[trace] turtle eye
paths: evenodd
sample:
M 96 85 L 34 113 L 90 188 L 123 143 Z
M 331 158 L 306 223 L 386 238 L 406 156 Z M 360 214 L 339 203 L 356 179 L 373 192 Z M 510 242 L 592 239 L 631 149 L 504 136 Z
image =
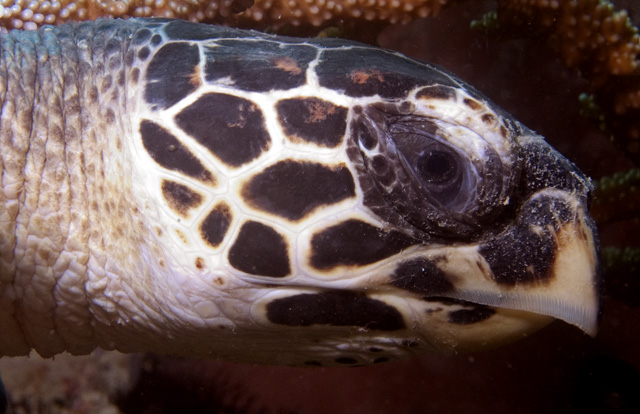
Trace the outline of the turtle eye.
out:
M 448 200 L 455 196 L 459 189 L 463 178 L 462 169 L 460 164 L 459 155 L 444 145 L 434 145 L 421 153 L 416 160 L 415 169 L 427 188 L 433 193 L 438 193 L 440 200 L 446 204 Z
M 415 162 L 414 168 L 418 176 L 422 179 L 422 183 L 429 193 L 433 196 L 442 204 L 448 206 L 452 201 L 456 199 L 461 188 L 464 177 L 463 168 L 459 155 L 449 148 L 441 144 L 436 144 L 426 149 L 418 156 Z
M 428 183 L 436 185 L 440 185 L 448 183 L 457 176 L 458 163 L 457 162 L 450 152 L 441 150 L 429 150 L 420 155 L 417 162 L 417 169 L 423 179 Z
M 460 153 L 442 142 L 435 136 L 431 134 L 400 133 L 393 136 L 397 147 L 404 160 L 405 166 L 417 185 L 428 193 L 431 199 L 452 210 L 459 211 L 467 204 L 468 198 L 463 192 L 470 187 L 467 182 L 471 180 L 469 172 L 469 161 Z
M 518 150 L 507 145 L 499 147 L 508 162 L 506 168 L 500 155 L 486 139 L 467 126 L 405 111 L 390 104 L 359 107 L 354 108 L 354 118 L 350 126 L 352 134 L 350 158 L 358 170 L 367 206 L 376 214 L 409 233 L 424 239 L 471 239 L 485 233 L 488 226 L 493 226 L 496 218 L 509 204 L 513 183 L 518 171 L 511 156 Z

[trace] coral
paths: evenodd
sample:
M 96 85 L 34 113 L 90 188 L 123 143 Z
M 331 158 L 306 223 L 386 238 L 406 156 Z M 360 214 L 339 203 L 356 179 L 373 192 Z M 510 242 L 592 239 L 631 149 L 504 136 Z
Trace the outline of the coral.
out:
M 611 2 L 600 0 L 499 0 L 498 5 L 499 17 L 501 21 L 511 24 L 518 22 L 526 22 L 537 31 L 549 31 L 558 42 L 558 46 L 567 65 L 571 67 L 580 67 L 589 71 L 589 76 L 605 81 L 607 75 L 631 75 L 640 69 L 640 38 L 637 30 L 631 23 L 626 10 L 616 10 Z
M 598 125 L 600 130 L 606 130 L 605 113 L 604 109 L 597 103 L 594 95 L 585 93 L 581 93 L 578 98 L 580 106 L 580 114 L 584 117 L 591 120 Z
M 596 182 L 596 189 L 593 194 L 593 202 L 591 208 L 592 215 L 600 226 L 616 221 L 637 218 L 640 211 L 640 169 L 633 169 L 623 172 L 618 172 L 611 176 L 605 176 Z
M 0 359 L 0 370 L 4 379 L 11 413 L 30 414 L 42 413 L 57 414 L 83 413 L 100 414 L 120 414 L 121 412 L 113 401 L 116 396 L 124 394 L 132 389 L 136 381 L 132 367 L 136 357 L 112 351 L 96 350 L 89 355 L 77 356 L 62 354 L 50 359 L 43 358 L 34 353 L 29 356 Z M 2 405 L 0 403 L 0 413 L 4 413 Z
M 604 116 L 607 128 L 610 129 L 616 142 L 636 163 L 640 164 L 640 37 L 637 29 L 630 21 L 627 10 L 616 10 L 611 2 L 603 0 L 498 0 L 498 19 L 502 27 L 509 27 L 519 34 L 528 29 L 532 35 L 540 35 L 547 36 L 560 52 L 567 66 L 578 68 L 583 76 L 590 82 L 590 91 L 596 103 L 605 110 Z
M 640 165 L 640 39 L 637 28 L 633 26 L 626 10 L 617 10 L 611 2 L 604 0 L 498 0 L 497 21 L 502 28 L 511 28 L 517 36 L 527 32 L 537 36 L 546 36 L 557 48 L 568 66 L 578 68 L 590 83 L 589 94 L 593 95 L 595 103 L 605 109 L 604 116 L 606 126 L 612 131 L 618 144 Z M 348 23 L 354 25 L 369 21 L 392 23 L 406 23 L 415 18 L 438 14 L 452 0 L 122 0 L 0 0 L 0 31 L 15 28 L 34 29 L 42 24 L 107 17 L 148 16 L 181 18 L 193 21 L 220 22 L 233 25 L 281 31 L 282 27 L 299 25 L 314 26 Z M 493 16 L 485 25 L 495 23 Z
M 632 169 L 624 172 L 618 172 L 610 176 L 605 176 L 595 182 L 591 208 L 591 213 L 601 231 L 605 233 L 609 230 L 609 243 L 615 244 L 602 247 L 603 267 L 606 279 L 606 294 L 623 302 L 630 307 L 640 307 L 640 249 L 634 240 L 634 236 L 625 237 L 625 233 L 634 234 L 633 228 L 637 226 L 640 219 L 640 169 Z M 630 242 L 636 246 L 625 245 Z
M 602 253 L 604 265 L 604 269 L 607 279 L 607 295 L 615 297 L 622 301 L 629 307 L 636 307 L 640 306 L 640 279 L 637 274 L 640 274 L 640 249 L 631 247 L 620 248 L 608 246 L 602 249 Z
M 385 21 L 389 23 L 407 22 L 416 17 L 424 17 L 436 14 L 448 0 L 202 0 L 131 0 L 117 1 L 83 0 L 60 0 L 56 1 L 38 0 L 0 0 L 0 27 L 33 29 L 42 24 L 55 24 L 70 20 L 86 20 L 101 17 L 169 17 L 187 19 L 192 21 L 256 22 L 267 23 L 275 26 L 287 24 L 293 25 L 306 24 L 318 26 L 328 21 L 340 19 L 352 19 L 374 21 Z

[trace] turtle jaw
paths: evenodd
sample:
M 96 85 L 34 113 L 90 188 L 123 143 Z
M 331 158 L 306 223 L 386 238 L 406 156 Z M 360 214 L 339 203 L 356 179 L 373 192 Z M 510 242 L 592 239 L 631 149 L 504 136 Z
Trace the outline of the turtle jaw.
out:
M 382 290 L 390 285 L 394 291 L 391 296 L 411 298 L 399 306 L 413 335 L 438 351 L 466 351 L 488 349 L 520 338 L 544 326 L 555 318 L 575 325 L 591 336 L 596 334 L 601 304 L 600 292 L 602 279 L 597 231 L 588 213 L 590 181 L 577 167 L 556 151 L 541 137 L 506 115 L 496 117 L 490 125 L 463 117 L 447 118 L 446 103 L 430 100 L 438 114 L 419 107 L 411 117 L 400 107 L 365 107 L 355 112 L 349 153 L 364 192 L 364 204 L 375 214 L 418 241 L 413 250 L 403 252 L 394 259 L 393 270 L 379 280 Z M 438 194 L 413 184 L 410 173 L 416 170 L 417 163 L 411 161 L 417 149 L 441 144 L 456 149 L 463 148 L 470 153 L 455 152 L 463 159 L 458 165 L 479 175 L 474 186 L 459 186 L 462 193 L 471 187 L 477 196 L 467 203 L 464 211 L 452 211 L 437 199 Z M 387 155 L 387 163 L 377 163 L 381 154 Z M 471 319 L 460 321 L 456 315 L 470 315 Z
M 555 239 L 555 259 L 549 278 L 548 297 L 551 301 L 536 311 L 550 315 L 575 325 L 590 335 L 595 336 L 602 309 L 603 282 L 604 278 L 598 233 L 596 225 L 589 213 L 590 197 L 593 187 L 590 179 L 574 164 L 554 149 L 541 137 L 525 128 L 518 141 L 522 148 L 524 163 L 522 181 L 525 185 L 522 194 L 528 194 L 530 200 L 548 194 L 564 201 L 570 207 L 566 221 L 559 217 L 565 224 L 557 228 Z M 563 304 L 572 306 L 563 308 Z
M 489 233 L 476 243 L 460 247 L 445 247 L 442 252 L 431 251 L 430 255 L 441 257 L 438 267 L 447 276 L 452 288 L 444 296 L 493 307 L 523 311 L 560 319 L 576 326 L 591 336 L 595 336 L 601 312 L 603 274 L 596 226 L 588 211 L 591 182 L 577 167 L 552 148 L 540 137 L 525 130 L 524 134 L 517 138 L 522 149 L 521 156 L 523 163 L 519 186 L 514 192 L 510 201 L 514 206 L 515 220 L 496 234 Z
M 500 233 L 471 244 L 448 246 L 422 246 L 405 255 L 390 277 L 390 285 L 397 290 L 387 295 L 397 298 L 405 297 L 405 302 L 396 304 L 416 340 L 432 351 L 451 353 L 489 350 L 523 338 L 544 327 L 556 318 L 576 326 L 591 336 L 596 335 L 601 305 L 601 275 L 597 234 L 593 221 L 587 213 L 586 199 L 581 192 L 546 188 L 531 194 L 518 213 L 518 220 Z
M 595 336 L 601 307 L 601 272 L 597 234 L 592 220 L 587 214 L 586 206 L 579 202 L 573 194 L 558 190 L 544 190 L 532 197 L 519 221 L 498 236 L 479 245 L 475 250 L 480 260 L 477 264 L 482 271 L 474 277 L 453 265 L 447 269 L 454 275 L 458 275 L 451 297 L 495 307 L 525 311 L 557 318 L 576 326 L 591 336 Z M 550 212 L 545 206 L 556 206 L 560 214 Z M 567 210 L 563 212 L 557 204 L 564 204 Z M 452 258 L 451 263 L 464 263 L 462 259 L 458 262 Z
M 602 277 L 597 229 L 588 212 L 591 182 L 577 167 L 552 148 L 539 136 L 517 123 L 513 135 L 517 172 L 514 176 L 512 190 L 499 207 L 502 213 L 483 231 L 475 234 L 474 238 L 451 243 L 423 240 L 423 244 L 400 259 L 387 283 L 399 289 L 398 296 L 412 291 L 416 299 L 408 305 L 415 311 L 406 313 L 417 315 L 412 325 L 427 338 L 450 338 L 444 342 L 455 344 L 456 351 L 490 348 L 541 328 L 554 318 L 573 324 L 591 336 L 596 334 L 600 314 Z M 487 305 L 496 311 L 511 310 L 507 317 L 488 316 L 472 323 L 455 324 L 456 310 L 448 306 L 433 306 L 419 302 L 442 299 L 458 301 L 468 307 L 459 310 L 482 317 Z M 486 332 L 490 332 L 493 339 L 487 339 Z

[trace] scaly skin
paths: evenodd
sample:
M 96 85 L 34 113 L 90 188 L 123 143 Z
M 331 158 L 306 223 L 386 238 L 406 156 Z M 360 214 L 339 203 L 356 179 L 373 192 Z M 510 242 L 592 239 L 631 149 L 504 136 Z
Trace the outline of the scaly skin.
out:
M 177 22 L 128 20 L 45 27 L 35 32 L 14 32 L 0 37 L 0 133 L 2 186 L 0 212 L 0 355 L 23 355 L 33 349 L 45 357 L 65 351 L 80 355 L 99 347 L 129 352 L 147 351 L 275 364 L 363 364 L 430 351 L 461 351 L 490 348 L 529 334 L 557 316 L 595 335 L 599 301 L 598 239 L 586 209 L 590 181 L 540 138 L 458 80 L 436 68 L 364 46 L 322 39 L 305 45 L 259 34 Z M 431 192 L 413 163 L 424 158 L 423 145 L 436 153 L 435 163 L 457 161 L 452 170 L 461 171 L 463 185 Z
M 0 88 L 3 92 L 0 129 L 2 138 L 1 247 L 0 355 L 22 355 L 33 349 L 45 357 L 65 351 L 83 355 L 98 347 L 129 351 L 180 349 L 180 339 L 165 349 L 166 338 L 173 333 L 183 335 L 186 327 L 196 330 L 198 321 L 189 321 L 181 311 L 176 316 L 172 310 L 181 308 L 168 267 L 169 261 L 150 228 L 158 209 L 133 187 L 135 157 L 125 136 L 132 134 L 133 127 L 127 114 L 136 110 L 136 88 L 127 88 L 133 68 L 124 61 L 130 37 L 139 27 L 134 24 L 114 25 L 107 21 L 100 25 L 65 26 L 60 29 L 46 28 L 37 32 L 14 32 L 1 38 L 2 57 Z
M 142 219 L 141 212 L 145 209 L 133 195 L 130 155 L 124 146 L 123 133 L 132 129 L 123 113 L 135 109 L 126 103 L 126 87 L 117 85 L 124 72 L 123 56 L 132 27 L 123 27 L 121 31 L 93 33 L 93 26 L 86 25 L 76 34 L 70 26 L 55 32 L 50 28 L 37 32 L 17 32 L 1 37 L 0 85 L 2 106 L 0 122 L 2 184 L 0 209 L 2 220 L 1 259 L 2 295 L 0 317 L 3 334 L 0 338 L 0 348 L 7 355 L 25 354 L 32 348 L 47 356 L 66 350 L 76 353 L 87 353 L 99 343 L 107 347 L 113 336 L 136 336 L 137 329 L 120 324 L 123 319 L 133 319 L 133 314 L 125 311 L 127 298 L 116 297 L 115 290 L 141 304 L 145 295 L 140 289 L 151 282 L 149 265 L 141 258 L 145 250 L 162 256 Z M 105 46 L 110 40 L 119 43 L 120 49 L 107 53 Z

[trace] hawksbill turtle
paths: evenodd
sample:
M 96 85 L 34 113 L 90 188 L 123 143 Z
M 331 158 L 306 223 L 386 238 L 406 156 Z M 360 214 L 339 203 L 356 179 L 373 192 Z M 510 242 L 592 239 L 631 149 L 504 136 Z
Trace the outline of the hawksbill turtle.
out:
M 594 336 L 599 315 L 601 276 L 596 229 L 588 213 L 590 180 L 546 142 L 470 86 L 444 70 L 390 51 L 339 39 L 299 39 L 166 19 L 134 19 L 88 22 L 6 33 L 0 37 L 0 198 L 0 355 L 88 353 L 97 347 L 127 352 L 146 351 L 259 363 L 301 365 L 360 365 L 435 351 L 460 352 L 494 347 L 530 334 L 557 317 Z

